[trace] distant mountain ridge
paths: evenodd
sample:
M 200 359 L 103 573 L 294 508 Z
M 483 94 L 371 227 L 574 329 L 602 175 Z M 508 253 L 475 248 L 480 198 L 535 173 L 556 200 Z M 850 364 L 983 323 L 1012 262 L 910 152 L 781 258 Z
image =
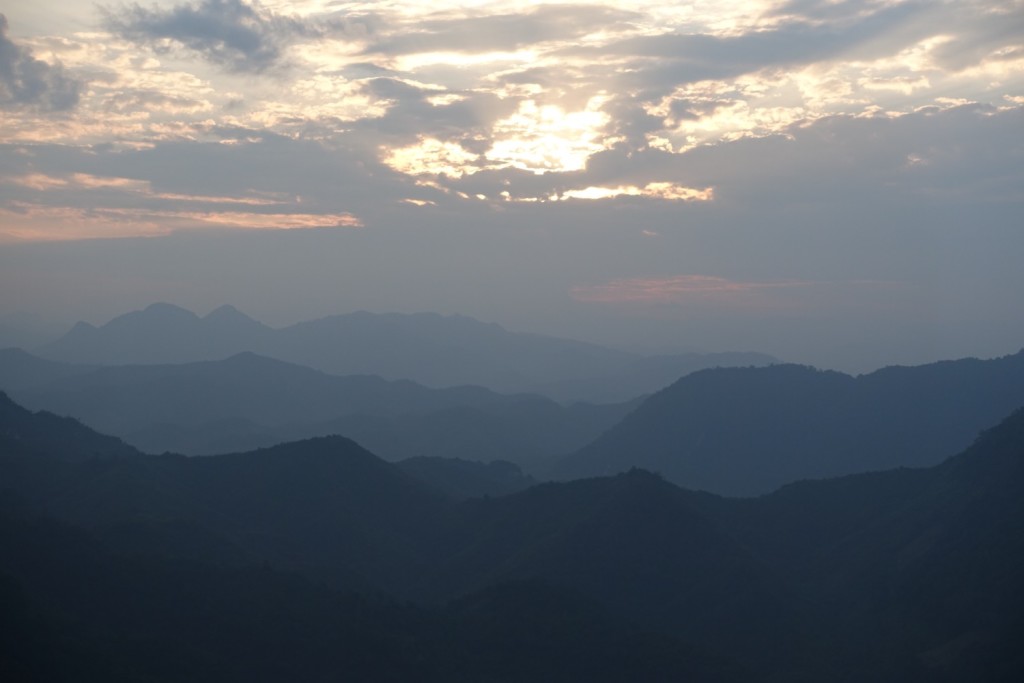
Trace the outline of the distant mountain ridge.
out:
M 466 317 L 434 314 L 376 314 L 361 312 L 330 316 L 277 329 L 259 323 L 230 306 L 223 306 L 203 317 L 173 305 L 160 303 L 118 317 L 99 327 L 80 322 L 63 337 L 34 351 L 51 360 L 89 364 L 161 364 L 216 360 L 247 351 L 340 375 L 371 374 L 390 379 L 409 379 L 431 387 L 478 385 L 506 393 L 539 392 L 561 401 L 617 402 L 655 391 L 690 371 L 717 365 L 762 365 L 776 361 L 768 355 L 753 353 L 681 354 L 649 358 L 577 341 L 539 335 L 508 332 L 500 326 Z
M 203 317 L 171 304 L 155 303 L 142 310 L 124 314 L 99 327 L 80 321 L 63 337 L 40 348 L 43 357 L 67 362 L 108 365 L 131 364 L 178 363 L 201 360 L 215 360 L 243 351 L 254 351 L 266 343 L 273 330 L 241 313 L 230 306 L 222 306 Z
M 418 456 L 458 457 L 474 460 L 510 459 L 520 461 L 565 454 L 592 440 L 635 406 L 634 402 L 601 406 L 581 404 L 566 407 L 537 394 L 504 395 L 479 387 L 429 388 L 407 380 L 389 381 L 373 376 L 337 376 L 247 352 L 222 360 L 168 365 L 81 366 L 40 359 L 18 349 L 0 350 L 0 387 L 29 407 L 78 418 L 95 429 L 117 435 L 146 452 L 176 452 L 195 455 L 243 451 L 316 436 L 342 434 L 355 439 L 389 461 Z
M 608 432 L 555 465 L 549 475 L 562 479 L 608 475 L 638 467 L 654 470 L 680 486 L 728 495 L 744 496 L 765 494 L 789 482 L 907 466 L 931 466 L 966 448 L 980 431 L 992 426 L 1003 416 L 1024 405 L 1024 356 L 1023 352 L 991 360 L 963 359 L 910 367 L 889 367 L 858 377 L 796 365 L 777 365 L 761 368 L 722 368 L 692 373 L 650 397 Z

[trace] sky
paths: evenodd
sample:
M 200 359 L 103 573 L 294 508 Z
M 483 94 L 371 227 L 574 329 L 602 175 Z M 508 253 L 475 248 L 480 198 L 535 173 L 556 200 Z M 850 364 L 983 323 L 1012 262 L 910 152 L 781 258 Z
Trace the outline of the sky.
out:
M 1018 351 L 1024 341 L 1024 2 L 860 0 L 635 3 L 163 0 L 138 4 L 68 0 L 17 1 L 0 7 L 0 317 L 27 312 L 51 321 L 102 323 L 123 312 L 166 300 L 203 314 L 227 302 L 274 326 L 351 310 L 460 313 L 522 331 L 554 334 L 647 351 L 758 350 L 789 360 L 856 372 L 968 355 L 990 357 Z

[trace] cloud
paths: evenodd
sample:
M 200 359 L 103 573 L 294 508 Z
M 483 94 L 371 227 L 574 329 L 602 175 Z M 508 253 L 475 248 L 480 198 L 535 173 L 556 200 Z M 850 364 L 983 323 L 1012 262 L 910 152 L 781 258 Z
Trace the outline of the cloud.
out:
M 303 141 L 242 128 L 192 128 L 202 140 L 168 139 L 143 148 L 128 149 L 99 145 L 89 148 L 50 144 L 0 146 L 0 221 L 9 237 L 36 240 L 163 234 L 192 228 L 286 229 L 293 228 L 352 227 L 363 225 L 363 216 L 375 215 L 404 199 L 430 200 L 436 192 L 417 187 L 372 159 L 372 151 L 362 151 L 350 139 L 343 149 L 327 149 L 316 141 Z
M 492 122 L 513 113 L 516 105 L 513 100 L 503 99 L 492 93 L 425 88 L 392 78 L 375 78 L 366 82 L 363 91 L 376 102 L 388 103 L 388 108 L 382 116 L 365 119 L 358 127 L 367 130 L 372 130 L 392 138 L 392 144 L 432 137 L 456 140 L 468 144 L 474 139 L 480 140 L 489 137 Z
M 328 24 L 307 19 L 276 14 L 255 2 L 251 4 L 238 0 L 202 0 L 197 4 L 182 4 L 168 10 L 148 9 L 134 3 L 116 12 L 108 8 L 104 10 L 107 27 L 116 34 L 159 51 L 166 51 L 173 45 L 179 45 L 200 54 L 210 61 L 235 72 L 261 72 L 281 62 L 286 48 L 295 41 L 322 38 L 332 26 Z
M 50 64 L 34 57 L 29 49 L 16 45 L 8 36 L 8 22 L 5 15 L 0 14 L 0 108 L 31 107 L 49 111 L 68 111 L 78 104 L 82 87 L 80 81 L 66 74 L 61 63 Z
M 934 52 L 935 62 L 944 69 L 959 71 L 987 61 L 1013 60 L 1018 61 L 1024 58 L 1024 4 L 1018 0 L 987 6 L 974 6 L 963 8 L 957 18 L 957 27 L 954 32 L 955 38 L 938 45 Z
M 112 208 L 84 208 L 59 206 L 49 206 L 18 202 L 5 207 L 0 206 L 0 214 L 4 228 L 0 235 L 0 241 L 9 240 L 54 241 L 167 235 L 180 230 L 209 229 L 288 230 L 362 227 L 362 222 L 352 214 L 262 213 L 235 211 L 201 211 Z M 40 230 L 38 226 L 45 221 L 48 229 Z
M 102 106 L 105 113 L 129 115 L 134 112 L 145 111 L 168 115 L 189 114 L 209 111 L 214 107 L 211 103 L 204 100 L 172 93 L 168 93 L 137 88 L 122 88 L 111 93 L 104 101 Z
M 894 3 L 885 0 L 791 0 L 772 10 L 770 14 L 776 17 L 787 18 L 791 19 L 795 18 L 806 21 L 824 22 L 849 19 L 869 14 L 880 6 L 890 5 Z
M 61 175 L 51 175 L 35 172 L 22 175 L 0 176 L 0 182 L 42 192 L 48 192 L 50 197 L 56 197 L 56 189 L 71 192 L 86 190 L 96 190 L 113 191 L 134 198 L 142 197 L 155 200 L 165 200 L 176 203 L 199 203 L 215 206 L 219 205 L 276 206 L 283 206 L 291 203 L 291 198 L 284 195 L 272 196 L 266 193 L 259 195 L 253 193 L 237 196 L 217 196 L 205 194 L 192 194 L 154 191 L 149 181 L 132 178 L 109 176 L 102 176 L 79 172 Z
M 484 160 L 436 143 L 421 156 L 438 163 L 434 166 L 405 165 L 399 169 L 411 173 L 436 173 L 432 180 L 456 197 L 483 197 L 513 203 L 564 198 L 581 200 L 557 203 L 579 207 L 599 199 L 601 204 L 637 211 L 645 202 L 664 205 L 664 216 L 675 215 L 680 226 L 701 205 L 702 222 L 710 219 L 709 210 L 727 216 L 734 210 L 751 210 L 768 215 L 796 210 L 802 222 L 808 220 L 805 210 L 833 211 L 845 220 L 868 211 L 916 212 L 928 206 L 964 207 L 968 201 L 988 215 L 1007 215 L 1007 207 L 1024 198 L 1019 145 L 1012 144 L 1024 123 L 1024 106 L 967 104 L 930 107 L 902 115 L 837 115 L 791 124 L 769 135 L 739 138 L 675 153 L 655 148 L 635 149 L 623 144 L 592 154 L 580 170 L 537 174 L 523 168 L 480 167 Z M 852 225 L 850 235 L 872 229 L 868 226 Z M 465 166 L 477 169 L 472 175 L 459 173 Z M 653 228 L 662 233 L 664 224 Z
M 606 45 L 568 48 L 564 52 L 565 56 L 624 61 L 629 69 L 620 69 L 617 79 L 621 88 L 633 89 L 640 88 L 659 94 L 678 85 L 713 79 L 727 79 L 772 68 L 788 68 L 841 58 L 855 52 L 862 56 L 892 53 L 895 48 L 884 38 L 908 26 L 922 38 L 928 30 L 918 25 L 919 17 L 929 11 L 927 6 L 913 2 L 880 9 L 865 16 L 858 15 L 848 20 L 822 24 L 801 19 L 792 19 L 771 28 L 732 35 L 678 32 L 632 37 Z
M 594 186 L 564 191 L 558 199 L 583 199 L 592 200 L 613 198 L 622 196 L 631 197 L 643 197 L 666 200 L 681 201 L 711 201 L 714 195 L 713 188 L 692 188 L 680 186 L 665 182 L 652 182 L 643 187 L 631 186 L 604 187 Z
M 544 5 L 523 13 L 450 17 L 416 22 L 412 30 L 399 33 L 368 48 L 366 53 L 381 53 L 395 55 L 437 52 L 467 52 L 474 53 L 507 52 L 542 43 L 576 40 L 593 32 L 620 30 L 632 19 L 640 15 L 599 5 Z

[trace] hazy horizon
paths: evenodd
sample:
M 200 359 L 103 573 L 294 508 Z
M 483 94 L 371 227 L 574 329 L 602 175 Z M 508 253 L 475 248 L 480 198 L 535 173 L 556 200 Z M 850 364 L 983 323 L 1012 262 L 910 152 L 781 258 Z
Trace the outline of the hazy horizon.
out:
M 139 5 L 41 0 L 4 9 L 0 30 L 0 317 L 24 311 L 69 325 L 80 319 L 96 324 L 162 300 L 203 314 L 225 303 L 274 326 L 355 310 L 460 314 L 520 330 L 651 352 L 755 350 L 789 361 L 859 373 L 887 365 L 1012 354 L 1024 346 L 1023 270 L 1024 163 L 1024 9 L 1019 2 L 779 2 L 659 3 L 638 10 L 624 3 L 402 3 L 167 0 Z
M 265 319 L 240 306 L 227 302 L 212 307 L 195 309 L 168 301 L 154 301 L 149 304 L 110 315 L 99 315 L 95 317 L 59 320 L 47 318 L 30 311 L 21 311 L 0 315 L 0 339 L 0 343 L 13 337 L 30 340 L 26 343 L 0 344 L 21 347 L 29 351 L 63 337 L 77 324 L 83 322 L 98 328 L 124 315 L 141 311 L 155 304 L 167 304 L 181 308 L 203 318 L 219 308 L 232 307 L 248 317 L 272 328 L 279 329 L 325 317 L 350 315 L 356 313 L 413 315 L 422 314 L 450 317 L 467 317 L 485 324 L 497 324 L 508 332 L 540 335 L 592 343 L 612 349 L 643 355 L 737 352 L 767 353 L 764 349 L 736 347 L 709 348 L 684 345 L 631 343 L 627 341 L 588 339 L 581 336 L 562 335 L 546 330 L 518 329 L 501 323 L 501 321 L 465 315 L 459 312 L 445 313 L 423 310 L 397 311 L 377 311 L 362 309 L 328 312 L 307 318 L 291 318 L 284 316 L 274 319 Z M 890 366 L 913 366 L 971 357 L 987 360 L 1015 354 L 1024 347 L 984 355 L 975 353 L 933 357 L 923 356 L 903 362 L 899 361 L 886 362 L 878 365 L 851 365 L 816 363 L 804 359 L 776 356 L 779 362 L 811 365 L 820 369 L 835 370 L 852 375 L 866 374 Z

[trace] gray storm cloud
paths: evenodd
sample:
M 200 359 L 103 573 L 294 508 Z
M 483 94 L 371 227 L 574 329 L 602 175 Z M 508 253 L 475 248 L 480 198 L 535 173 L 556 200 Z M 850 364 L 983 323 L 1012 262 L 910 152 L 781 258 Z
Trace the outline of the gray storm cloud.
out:
M 61 63 L 51 64 L 34 57 L 31 50 L 18 45 L 8 37 L 8 22 L 5 15 L 0 14 L 0 108 L 30 106 L 52 111 L 64 111 L 75 107 L 79 101 L 83 83 L 66 73 Z
M 137 4 L 103 10 L 106 27 L 117 35 L 160 51 L 168 50 L 168 44 L 177 45 L 200 54 L 209 61 L 236 72 L 261 72 L 283 61 L 286 47 L 296 41 L 318 39 L 330 33 L 344 33 L 345 23 L 328 20 L 317 21 L 276 14 L 256 3 L 247 3 L 240 0 L 203 0 L 197 4 L 182 4 L 167 10 L 145 8 Z

